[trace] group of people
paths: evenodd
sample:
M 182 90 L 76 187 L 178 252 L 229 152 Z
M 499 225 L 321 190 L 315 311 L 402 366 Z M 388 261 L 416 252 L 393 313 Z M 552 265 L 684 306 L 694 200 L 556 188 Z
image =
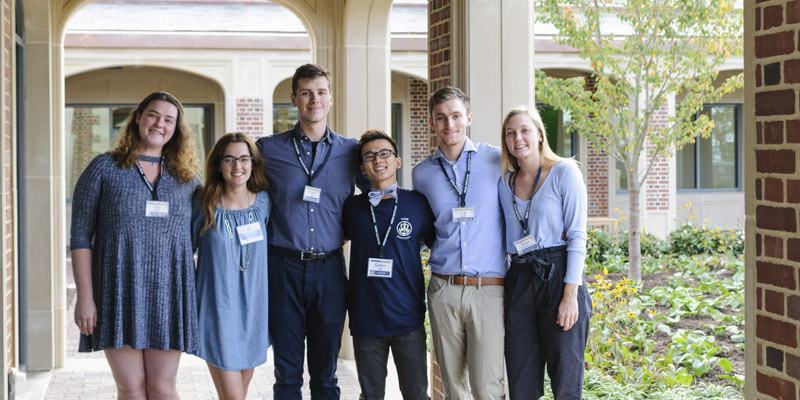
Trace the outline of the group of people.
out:
M 466 134 L 472 119 L 466 94 L 449 85 L 436 91 L 429 100 L 430 121 L 438 143 L 434 152 L 412 169 L 413 190 L 398 187 L 397 172 L 402 163 L 396 142 L 381 130 L 368 130 L 358 140 L 341 136 L 326 126 L 332 99 L 330 76 L 324 68 L 309 63 L 295 70 L 290 100 L 299 112 L 295 128 L 254 141 L 244 133 L 222 135 L 207 156 L 204 182 L 199 181 L 200 161 L 179 100 L 164 91 L 148 95 L 131 114 L 112 151 L 96 157 L 82 174 L 74 190 L 70 248 L 77 289 L 75 321 L 81 333 L 79 352 L 104 350 L 115 380 L 119 399 L 177 399 L 176 377 L 182 351 L 205 359 L 220 399 L 244 399 L 255 367 L 266 362 L 268 347 L 273 346 L 275 399 L 301 399 L 304 366 L 307 362 L 312 399 L 339 399 L 336 366 L 347 311 L 362 399 L 384 399 L 388 353 L 392 351 L 403 399 L 427 399 L 426 294 L 434 347 L 446 399 L 504 399 L 506 370 L 511 399 L 535 399 L 543 395 L 545 365 L 556 399 L 581 399 L 586 341 L 592 309 L 583 274 L 587 216 L 586 189 L 577 163 L 552 153 L 537 109 L 520 107 L 509 112 L 501 127 L 502 148 L 471 141 Z M 420 251 L 429 246 L 431 277 L 426 290 Z M 350 241 L 349 277 L 342 248 Z

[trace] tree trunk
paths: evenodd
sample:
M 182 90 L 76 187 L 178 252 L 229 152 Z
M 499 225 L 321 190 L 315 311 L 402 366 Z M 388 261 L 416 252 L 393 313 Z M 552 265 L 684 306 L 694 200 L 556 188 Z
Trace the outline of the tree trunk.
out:
M 629 184 L 629 230 L 628 234 L 629 246 L 629 267 L 628 278 L 636 282 L 641 281 L 641 267 L 640 218 L 640 187 L 633 188 L 634 184 Z

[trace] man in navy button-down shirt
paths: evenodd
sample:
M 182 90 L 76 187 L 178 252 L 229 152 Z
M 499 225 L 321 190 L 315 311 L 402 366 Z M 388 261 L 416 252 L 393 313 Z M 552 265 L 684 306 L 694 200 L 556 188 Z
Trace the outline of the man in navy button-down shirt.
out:
M 465 134 L 472 120 L 468 97 L 459 89 L 447 86 L 436 91 L 431 97 L 429 104 L 431 123 L 438 140 L 437 149 L 412 170 L 413 188 L 426 196 L 435 215 L 436 238 L 429 261 L 433 275 L 427 289 L 434 347 L 439 364 L 446 399 L 504 399 L 504 327 L 503 318 L 504 278 L 506 271 L 504 240 L 504 222 L 498 196 L 497 183 L 500 177 L 500 148 L 481 143 L 473 143 Z
M 259 139 L 257 144 L 263 157 L 273 203 L 268 231 L 269 243 L 269 323 L 273 346 L 275 369 L 274 399 L 301 399 L 302 376 L 306 337 L 311 396 L 315 399 L 340 399 L 336 375 L 337 355 L 340 347 L 345 316 L 347 276 L 341 248 L 343 244 L 342 211 L 344 201 L 353 194 L 356 178 L 360 173 L 356 152 L 357 140 L 340 136 L 327 128 L 327 117 L 332 101 L 329 74 L 319 66 L 307 64 L 297 69 L 293 78 L 291 100 L 298 110 L 298 122 L 292 130 Z

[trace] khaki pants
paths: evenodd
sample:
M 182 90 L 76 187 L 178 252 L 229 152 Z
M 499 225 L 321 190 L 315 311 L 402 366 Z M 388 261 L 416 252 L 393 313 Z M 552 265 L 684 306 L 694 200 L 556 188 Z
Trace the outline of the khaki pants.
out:
M 441 374 L 445 396 L 447 400 L 469 399 L 473 398 L 483 400 L 504 399 L 504 314 L 503 309 L 504 287 L 495 285 L 491 286 L 464 286 L 450 283 L 446 280 L 433 276 L 427 288 L 431 326 L 435 352 Z

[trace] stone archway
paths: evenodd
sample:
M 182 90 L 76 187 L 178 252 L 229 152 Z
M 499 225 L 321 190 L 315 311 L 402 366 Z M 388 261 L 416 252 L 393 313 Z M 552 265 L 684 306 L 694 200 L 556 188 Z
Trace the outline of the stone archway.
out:
M 65 185 L 64 181 L 65 149 L 63 134 L 64 107 L 65 103 L 63 42 L 66 24 L 75 12 L 94 0 L 24 0 L 28 62 L 26 66 L 28 96 L 26 124 L 31 135 L 25 156 L 27 169 L 24 177 L 29 201 L 26 213 L 29 223 L 25 235 L 28 243 L 37 243 L 25 250 L 28 261 L 28 327 L 29 347 L 29 370 L 47 370 L 64 365 L 66 324 L 69 319 L 66 313 L 64 268 L 66 259 Z M 388 128 L 390 90 L 388 18 L 392 0 L 275 0 L 298 15 L 309 33 L 313 61 L 328 67 L 333 73 L 335 103 L 348 106 L 335 107 L 329 121 L 334 128 L 346 135 L 353 135 L 368 128 Z

